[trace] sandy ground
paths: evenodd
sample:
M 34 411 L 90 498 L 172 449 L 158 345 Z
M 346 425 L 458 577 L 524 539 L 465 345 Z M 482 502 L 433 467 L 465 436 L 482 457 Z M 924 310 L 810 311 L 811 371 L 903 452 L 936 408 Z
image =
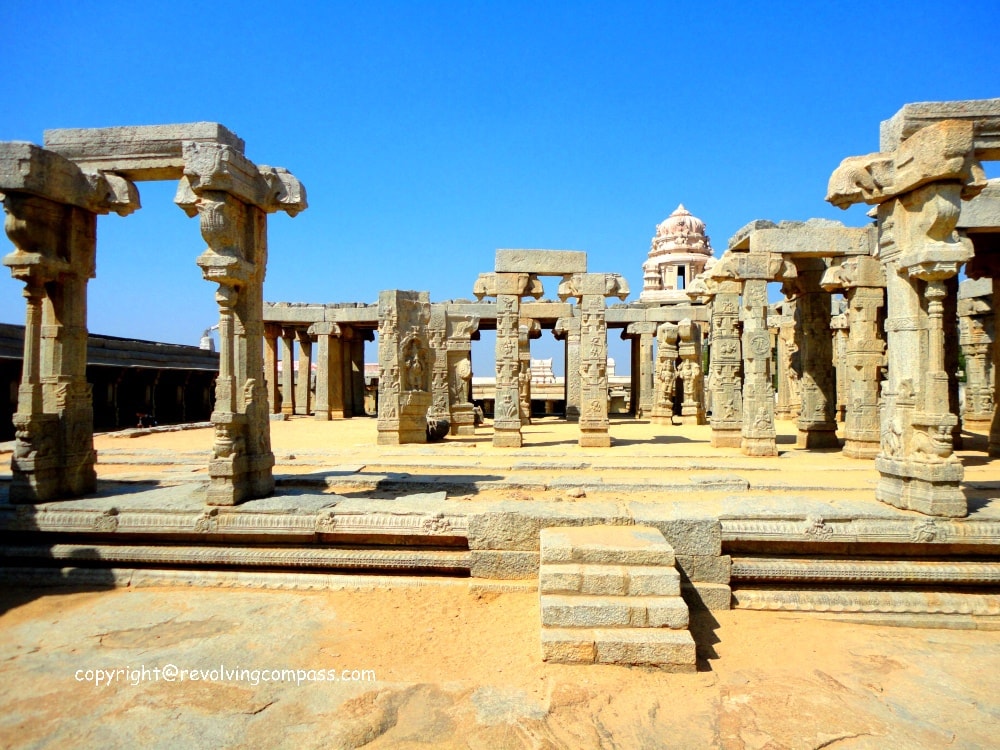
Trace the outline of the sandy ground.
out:
M 719 612 L 694 622 L 696 637 L 704 646 L 698 674 L 681 675 L 621 667 L 552 665 L 540 662 L 537 594 L 471 592 L 464 581 L 441 585 L 373 591 L 305 592 L 164 589 L 79 592 L 19 591 L 0 596 L 0 743 L 5 747 L 56 747 L 535 748 L 995 748 L 1000 719 L 1000 633 L 877 627 L 765 612 Z M 252 670 L 370 670 L 374 681 L 253 682 Z M 83 681 L 89 669 L 149 669 L 147 680 L 132 685 L 128 674 L 103 687 Z M 210 681 L 153 680 L 153 668 L 206 669 Z M 220 673 L 219 669 L 249 670 L 242 680 Z
M 698 616 L 691 625 L 700 649 L 699 672 L 687 676 L 622 667 L 549 665 L 540 660 L 538 594 L 483 591 L 460 579 L 411 579 L 392 589 L 321 592 L 212 589 L 0 590 L 0 744 L 4 747 L 121 747 L 548 748 L 986 748 L 1000 746 L 1000 632 L 881 627 L 785 613 L 734 611 Z M 780 458 L 747 460 L 734 449 L 711 449 L 706 428 L 666 428 L 638 422 L 614 423 L 612 449 L 579 449 L 575 427 L 545 420 L 527 429 L 524 449 L 492 450 L 489 432 L 435 446 L 376 447 L 373 419 L 323 423 L 305 418 L 271 424 L 278 472 L 328 470 L 335 465 L 400 466 L 413 473 L 479 472 L 506 477 L 517 463 L 536 462 L 547 475 L 594 470 L 606 477 L 657 464 L 684 477 L 690 466 L 716 467 L 752 478 L 865 492 L 877 478 L 873 466 L 832 453 L 795 451 L 793 424 L 779 423 Z M 213 434 L 208 429 L 125 438 L 97 437 L 101 475 L 203 473 Z M 365 681 L 253 681 L 254 670 L 371 670 Z M 151 674 L 134 685 L 125 671 L 105 687 L 87 682 L 88 670 L 143 669 Z M 970 482 L 996 481 L 996 464 L 968 451 Z M 153 670 L 169 666 L 206 672 L 207 680 L 153 679 Z M 592 468 L 567 468 L 577 459 Z

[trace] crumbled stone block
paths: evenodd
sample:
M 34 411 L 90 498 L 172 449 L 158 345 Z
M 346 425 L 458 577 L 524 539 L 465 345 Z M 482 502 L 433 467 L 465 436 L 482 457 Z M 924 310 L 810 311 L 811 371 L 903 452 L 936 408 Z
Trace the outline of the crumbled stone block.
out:
M 515 249 L 497 249 L 495 257 L 495 271 L 499 273 L 527 273 L 545 275 L 560 275 L 587 272 L 587 253 L 582 251 Z
M 542 564 L 571 562 L 591 564 L 674 566 L 674 550 L 664 539 L 662 534 L 655 528 L 636 526 L 587 526 L 575 528 L 547 528 L 540 531 L 541 560 Z
M 688 581 L 695 582 L 718 583 L 729 584 L 731 577 L 732 558 L 728 555 L 685 555 L 677 554 L 676 559 L 677 568 Z
M 732 590 L 728 584 L 695 582 L 689 585 L 681 585 L 681 595 L 691 609 L 717 611 L 732 609 Z
M 558 663 L 593 663 L 596 658 L 596 645 L 591 631 L 543 629 L 541 633 L 542 655 L 543 660 Z
M 470 554 L 471 560 L 470 575 L 475 578 L 512 580 L 532 577 L 538 575 L 539 565 L 539 556 L 537 552 L 521 551 L 501 551 L 473 550 Z
M 689 619 L 688 607 L 679 596 L 665 597 L 624 597 L 577 595 L 541 595 L 541 618 L 543 627 L 573 628 L 616 627 L 651 628 L 687 628 Z

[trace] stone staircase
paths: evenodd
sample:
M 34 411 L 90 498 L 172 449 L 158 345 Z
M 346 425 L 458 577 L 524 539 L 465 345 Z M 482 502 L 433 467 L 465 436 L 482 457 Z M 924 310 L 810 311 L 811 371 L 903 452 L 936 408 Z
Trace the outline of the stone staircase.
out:
M 696 671 L 696 646 L 688 629 L 689 610 L 680 593 L 680 576 L 676 570 L 674 552 L 658 529 L 639 526 L 548 527 L 540 531 L 540 594 L 542 659 L 562 663 L 600 663 L 655 666 L 677 672 Z

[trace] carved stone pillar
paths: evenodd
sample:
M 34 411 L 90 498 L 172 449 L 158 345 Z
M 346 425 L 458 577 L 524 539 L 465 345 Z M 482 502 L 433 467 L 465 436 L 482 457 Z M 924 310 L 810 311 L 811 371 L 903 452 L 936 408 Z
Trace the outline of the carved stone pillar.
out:
M 532 408 L 531 385 L 532 376 L 531 369 L 531 362 L 530 339 L 540 337 L 541 331 L 539 323 L 531 318 L 520 318 L 518 325 L 518 358 L 519 366 L 518 375 L 519 397 L 519 414 L 523 425 L 530 425 Z
M 299 356 L 296 380 L 296 395 L 295 414 L 308 416 L 312 411 L 312 339 L 307 330 L 297 329 L 296 336 L 299 347 Z
M 679 338 L 678 353 L 681 361 L 678 370 L 678 377 L 683 385 L 683 400 L 681 408 L 681 423 L 698 425 L 706 423 L 703 398 L 704 388 L 704 378 L 702 364 L 701 330 L 697 323 L 685 319 L 678 324 Z
M 673 425 L 674 399 L 676 389 L 679 331 L 675 324 L 666 322 L 659 324 L 657 332 L 657 348 L 654 393 L 654 399 L 650 419 L 653 424 Z
M 801 360 L 802 372 L 800 384 L 802 401 L 801 412 L 797 422 L 798 430 L 797 447 L 807 449 L 838 448 L 839 444 L 836 434 L 835 406 L 836 402 L 832 344 L 830 333 L 831 313 L 830 294 L 821 288 L 820 283 L 827 266 L 822 259 L 796 259 L 797 278 L 785 284 L 798 294 L 797 309 L 796 343 Z
M 407 443 L 425 443 L 427 438 L 427 413 L 431 403 L 430 380 L 431 353 L 429 347 L 427 328 L 431 313 L 428 292 L 382 291 L 379 296 L 379 360 L 380 370 L 378 410 L 378 444 L 393 445 Z
M 578 422 L 580 415 L 580 384 L 580 319 L 577 317 L 559 318 L 554 329 L 554 335 L 565 342 L 565 376 L 564 380 L 565 390 L 565 417 L 568 422 Z
M 767 325 L 767 279 L 751 278 L 744 281 L 743 298 L 743 337 L 742 342 L 744 381 L 743 392 L 743 423 L 741 435 L 741 447 L 743 454 L 751 456 L 777 456 L 774 420 L 774 394 L 771 375 L 771 338 Z
M 797 346 L 795 342 L 795 300 L 786 300 L 781 303 L 782 313 L 777 319 L 777 348 L 776 363 L 777 397 L 775 411 L 775 418 L 784 420 L 797 419 L 801 411 L 799 388 L 801 373 Z
M 209 247 L 197 258 L 205 279 L 218 284 L 217 302 L 220 308 L 220 374 L 216 388 L 216 406 L 211 418 L 217 435 L 209 468 L 210 483 L 206 497 L 209 505 L 231 505 L 272 494 L 274 485 L 267 400 L 262 367 L 263 313 L 263 286 L 267 257 L 266 214 L 281 210 L 293 217 L 307 206 L 303 187 L 286 169 L 254 166 L 238 149 L 221 143 L 187 141 L 183 143 L 184 172 L 174 201 L 191 217 L 199 216 L 202 235 Z M 224 378 L 221 363 L 225 363 L 230 371 Z
M 993 312 L 994 338 L 993 343 L 993 365 L 992 369 L 993 379 L 993 416 L 989 433 L 989 445 L 988 449 L 990 457 L 1000 457 L 1000 336 L 995 335 L 1000 329 L 1000 280 L 1000 274 L 993 276 L 992 308 Z
M 992 300 L 992 284 L 987 280 L 991 293 L 985 296 L 969 296 L 958 299 L 959 333 L 959 343 L 965 356 L 965 371 L 966 377 L 964 407 L 962 415 L 963 426 L 967 429 L 988 432 L 993 418 L 993 387 L 992 376 L 994 340 L 994 316 L 990 304 Z M 967 284 L 963 284 L 963 293 Z M 981 282 L 965 282 L 970 284 Z
M 559 287 L 558 295 L 564 302 L 571 297 L 577 299 L 581 323 L 580 332 L 581 359 L 580 370 L 581 384 L 580 447 L 611 447 L 608 416 L 607 341 L 605 296 L 617 296 L 624 300 L 629 294 L 628 284 L 617 274 L 580 273 L 565 277 Z
M 451 425 L 450 435 L 475 435 L 475 412 L 471 397 L 472 372 L 471 351 L 471 338 L 478 329 L 480 319 L 476 316 L 449 314 L 447 316 L 447 352 L 449 404 Z
M 838 423 L 844 423 L 846 419 L 847 403 L 849 387 L 847 360 L 847 350 L 849 334 L 849 321 L 846 312 L 831 316 L 831 328 L 836 399 L 835 412 L 835 418 Z
M 741 434 L 743 418 L 741 331 L 739 317 L 739 301 L 742 284 L 738 281 L 725 279 L 716 282 L 712 310 L 711 382 L 713 411 L 710 423 L 712 428 L 711 447 L 739 447 L 743 444 Z
M 339 383 L 340 365 L 339 357 L 335 356 L 340 353 L 340 327 L 335 323 L 331 322 L 313 323 L 309 328 L 309 334 L 317 339 L 317 364 L 316 397 L 314 412 L 314 418 L 323 422 L 342 417 L 342 409 L 338 411 L 332 405 L 336 400 L 337 387 Z
M 474 287 L 474 293 L 479 300 L 486 296 L 494 296 L 497 300 L 497 327 L 495 356 L 496 368 L 496 390 L 494 412 L 494 447 L 522 447 L 521 427 L 522 423 L 519 411 L 519 323 L 520 301 L 522 297 L 530 294 L 537 299 L 542 294 L 542 288 L 536 277 L 528 273 L 498 272 L 481 274 Z
M 447 308 L 445 304 L 440 303 L 431 305 L 428 332 L 431 363 L 431 404 L 428 413 L 428 419 L 448 421 L 450 429 L 449 386 L 447 338 Z
M 11 463 L 12 479 L 9 497 L 12 503 L 34 503 L 82 495 L 96 489 L 92 396 L 86 377 L 87 333 L 87 283 L 95 274 L 96 216 L 113 210 L 124 216 L 139 206 L 135 187 L 118 176 L 84 172 L 73 163 L 56 154 L 27 143 L 0 143 L 0 187 L 5 215 L 4 230 L 16 249 L 2 260 L 16 280 L 23 281 L 26 304 L 23 370 L 14 422 L 16 441 Z
M 331 346 L 340 350 L 333 357 L 339 357 L 340 369 L 340 375 L 331 394 L 331 410 L 335 415 L 339 412 L 343 418 L 351 418 L 353 414 L 353 404 L 354 370 L 351 357 L 352 345 L 357 332 L 349 326 L 340 325 L 341 333 L 339 339 L 331 341 Z
M 623 338 L 631 338 L 633 343 L 632 386 L 632 400 L 635 416 L 649 418 L 652 414 L 655 396 L 654 391 L 655 366 L 653 344 L 658 324 L 654 322 L 638 322 L 629 324 L 623 333 Z
M 282 385 L 281 392 L 282 397 L 281 406 L 281 412 L 287 415 L 294 415 L 296 405 L 295 374 L 294 352 L 295 336 L 295 328 L 284 328 L 282 334 L 281 358 L 282 364 L 281 381 Z
M 279 384 L 278 361 L 278 339 L 281 335 L 281 327 L 274 324 L 269 323 L 264 325 L 264 373 L 269 409 L 269 413 L 280 413 L 281 409 Z

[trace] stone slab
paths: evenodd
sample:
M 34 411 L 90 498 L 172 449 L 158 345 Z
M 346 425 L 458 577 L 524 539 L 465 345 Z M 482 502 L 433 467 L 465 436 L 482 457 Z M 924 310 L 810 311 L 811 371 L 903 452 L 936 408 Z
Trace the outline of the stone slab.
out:
M 613 526 L 599 525 L 571 528 L 546 528 L 541 530 L 540 537 L 541 563 L 545 564 L 570 562 L 592 564 L 674 566 L 674 551 L 657 529 L 643 526 Z
M 687 628 L 689 623 L 688 606 L 680 596 L 644 597 L 543 594 L 540 599 L 541 619 L 543 627 L 572 628 L 609 628 L 618 627 L 641 628 L 667 628 L 676 629 Z
M 183 142 L 187 141 L 224 144 L 243 154 L 245 149 L 244 141 L 220 123 L 197 122 L 181 124 L 45 130 L 43 141 L 45 148 L 56 152 L 88 169 L 101 170 L 117 173 L 136 181 L 178 179 L 184 174 Z
M 691 634 L 686 630 L 638 629 L 588 630 L 542 629 L 542 650 L 543 660 L 559 663 L 604 663 L 611 664 L 655 666 L 668 671 L 693 672 L 696 666 L 696 647 Z
M 628 507 L 631 515 L 636 523 L 651 526 L 658 529 L 677 554 L 694 555 L 711 555 L 716 556 L 721 554 L 721 527 L 719 521 L 713 517 L 697 518 L 677 518 L 677 510 L 663 504 L 636 502 L 629 502 Z
M 987 229 L 994 230 L 1000 228 L 1000 180 L 994 179 L 989 181 L 985 189 L 977 196 L 970 201 L 962 201 L 960 214 L 957 227 L 961 229 Z M 989 282 L 990 278 L 979 280 Z M 963 296 L 960 289 L 960 297 Z M 959 285 L 964 285 L 967 281 Z
M 680 576 L 676 570 L 661 566 L 584 565 L 583 564 L 548 564 L 541 567 L 539 588 L 542 594 L 567 594 L 653 596 L 675 596 L 680 594 Z
M 470 549 L 481 549 L 539 551 L 540 530 L 545 527 L 568 526 L 586 526 L 600 524 L 627 524 L 631 522 L 623 513 L 617 503 L 601 502 L 548 503 L 535 501 L 483 504 L 477 508 L 467 504 Z
M 578 273 L 587 273 L 587 253 L 582 251 L 525 249 L 497 249 L 495 257 L 495 271 L 506 273 L 526 273 L 542 275 L 558 275 Z
M 906 104 L 891 118 L 882 122 L 880 126 L 880 151 L 886 152 L 896 150 L 902 142 L 924 127 L 948 119 L 971 120 L 975 123 L 974 146 L 977 156 L 983 160 L 1000 160 L 1000 99 L 981 99 L 939 102 L 919 102 Z
M 522 579 L 538 575 L 539 569 L 539 556 L 537 552 L 525 551 L 517 551 L 471 550 L 470 554 L 470 575 L 475 578 L 503 580 L 511 580 Z

